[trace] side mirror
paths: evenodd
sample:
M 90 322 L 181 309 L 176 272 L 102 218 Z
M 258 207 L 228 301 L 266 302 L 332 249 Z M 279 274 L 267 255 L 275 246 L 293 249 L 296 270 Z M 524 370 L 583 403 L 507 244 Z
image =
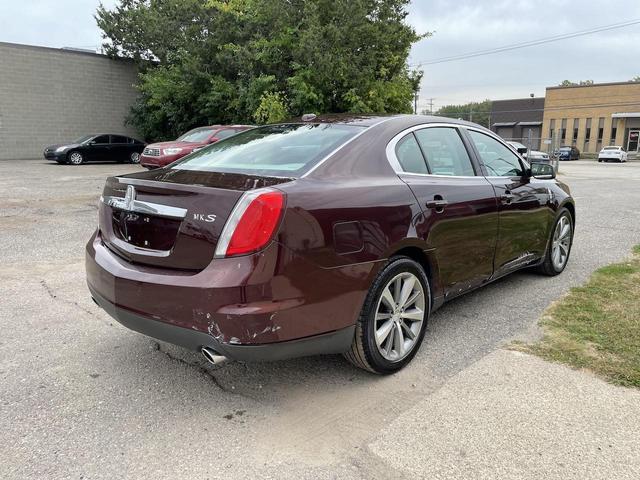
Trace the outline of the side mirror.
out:
M 556 178 L 556 173 L 554 168 L 552 164 L 546 163 L 531 163 L 531 176 L 538 179 L 544 179 L 548 180 Z
M 215 143 L 220 140 L 218 139 L 220 138 L 214 137 L 210 139 L 209 140 L 210 145 L 211 143 Z
M 92 140 L 88 142 L 88 145 L 95 145 L 97 142 L 94 140 Z
M 527 153 L 528 149 L 526 148 L 518 148 L 517 150 L 519 154 L 524 155 Z

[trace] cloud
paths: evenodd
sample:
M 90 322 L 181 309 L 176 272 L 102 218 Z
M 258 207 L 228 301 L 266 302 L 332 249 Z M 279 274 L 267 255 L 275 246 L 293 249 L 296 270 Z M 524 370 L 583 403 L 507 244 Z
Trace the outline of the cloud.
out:
M 435 106 L 476 100 L 525 97 L 532 93 L 542 97 L 546 86 L 555 85 L 565 79 L 577 80 L 592 79 L 597 82 L 628 80 L 640 74 L 637 58 L 637 47 L 640 43 L 640 28 L 635 26 L 528 48 L 453 62 L 426 66 L 419 108 L 425 108 L 429 98 L 434 97 Z M 609 0 L 605 3 L 600 0 L 413 0 L 408 21 L 421 33 L 435 31 L 434 36 L 417 43 L 411 51 L 410 63 L 414 63 L 568 33 L 620 22 L 640 17 L 640 3 L 636 0 Z M 101 36 L 93 17 L 99 2 L 86 0 L 37 0 L 19 1 L 1 0 L 0 15 L 12 21 L 4 22 L 0 35 L 0 41 L 57 47 L 97 48 L 101 43 Z M 106 6 L 112 7 L 117 0 L 102 0 Z
M 565 79 L 592 79 L 597 82 L 624 81 L 640 74 L 640 67 L 632 59 L 634 45 L 640 44 L 640 28 L 634 26 L 527 48 L 448 63 L 424 66 L 425 75 L 422 87 L 420 106 L 424 108 L 432 96 L 436 107 L 447 104 L 478 100 L 525 97 L 532 93 L 538 96 L 544 95 L 545 87 L 555 85 Z M 455 2 L 440 0 L 419 0 L 412 3 L 408 19 L 420 32 L 435 31 L 434 36 L 417 43 L 411 51 L 410 63 L 415 63 L 569 33 L 640 18 L 640 2 L 624 0 L 609 0 L 604 7 L 601 1 L 536 0 L 486 1 L 459 0 Z

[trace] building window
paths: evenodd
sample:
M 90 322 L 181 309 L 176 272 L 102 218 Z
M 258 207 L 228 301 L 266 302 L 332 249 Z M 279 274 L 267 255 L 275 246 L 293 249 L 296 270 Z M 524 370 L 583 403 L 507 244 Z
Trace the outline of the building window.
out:
M 551 119 L 550 122 L 550 127 L 549 138 L 552 139 L 553 139 L 555 128 L 555 119 Z
M 617 127 L 613 126 L 611 130 L 611 137 L 610 141 L 611 145 L 614 145 L 616 141 L 617 133 Z
M 604 133 L 604 118 L 600 117 L 598 121 L 598 134 L 597 141 L 598 145 L 597 146 L 597 150 L 599 150 L 601 145 L 603 141 Z
M 584 141 L 583 150 L 585 152 L 589 152 L 589 147 L 591 135 L 592 118 L 588 118 L 586 121 L 585 130 L 585 137 Z
M 573 141 L 576 142 L 578 137 L 578 128 L 574 128 L 573 131 Z
M 566 138 L 566 128 L 562 128 L 561 131 L 561 139 L 563 142 Z

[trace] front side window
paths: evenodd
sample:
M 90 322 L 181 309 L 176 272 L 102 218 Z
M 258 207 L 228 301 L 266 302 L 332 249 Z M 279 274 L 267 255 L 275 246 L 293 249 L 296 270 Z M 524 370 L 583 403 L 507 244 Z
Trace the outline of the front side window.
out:
M 399 141 L 396 147 L 396 156 L 403 170 L 408 173 L 427 174 L 429 173 L 419 145 L 414 135 L 410 133 Z
M 481 159 L 488 172 L 488 176 L 504 176 L 508 177 L 521 176 L 524 174 L 522 165 L 516 154 L 512 152 L 509 148 L 490 136 L 470 129 L 468 132 L 478 151 Z
M 98 144 L 109 144 L 109 135 L 100 135 L 102 136 L 95 137 L 93 141 L 93 143 Z
M 447 127 L 432 127 L 419 130 L 415 132 L 416 137 L 424 154 L 429 169 L 431 173 L 436 175 L 457 176 L 476 176 L 472 163 L 462 140 L 456 128 Z
M 173 169 L 254 174 L 252 175 L 297 176 L 302 174 L 331 152 L 365 129 L 361 126 L 338 124 L 282 124 L 262 127 L 244 131 L 221 142 L 213 144 L 188 156 L 171 167 Z

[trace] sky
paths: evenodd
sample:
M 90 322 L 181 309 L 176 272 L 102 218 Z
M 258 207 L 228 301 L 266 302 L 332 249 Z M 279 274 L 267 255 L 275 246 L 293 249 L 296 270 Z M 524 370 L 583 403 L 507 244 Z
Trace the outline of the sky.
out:
M 456 61 L 423 66 L 424 74 L 418 110 L 427 109 L 432 98 L 434 111 L 445 105 L 492 99 L 522 98 L 531 95 L 544 96 L 546 86 L 554 86 L 566 79 L 576 81 L 589 79 L 597 82 L 625 81 L 640 75 L 640 23 L 632 26 L 515 50 Z M 408 62 L 418 66 L 427 61 L 587 30 L 640 18 L 640 0 L 487 0 L 412 0 L 407 21 L 420 33 L 433 32 L 432 36 L 415 43 Z M 93 18 L 99 0 L 0 0 L 0 41 L 55 47 L 99 48 L 102 38 Z M 113 6 L 117 0 L 102 0 L 106 6 Z

